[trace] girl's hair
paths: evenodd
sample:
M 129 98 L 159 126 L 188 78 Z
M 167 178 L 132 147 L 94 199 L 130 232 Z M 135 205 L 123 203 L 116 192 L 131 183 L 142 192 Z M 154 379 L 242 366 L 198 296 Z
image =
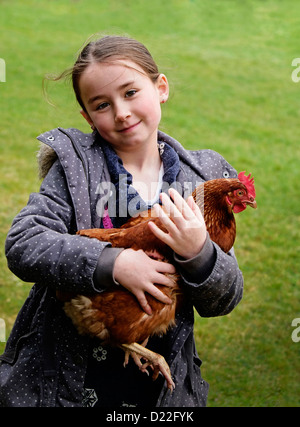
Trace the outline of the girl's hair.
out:
M 82 50 L 72 68 L 63 72 L 61 75 L 53 80 L 59 80 L 65 77 L 71 76 L 74 91 L 78 102 L 85 112 L 86 109 L 82 100 L 79 85 L 80 77 L 89 65 L 95 63 L 102 63 L 112 59 L 117 60 L 122 59 L 131 61 L 138 65 L 148 76 L 154 83 L 159 76 L 159 72 L 156 64 L 147 48 L 141 43 L 131 38 L 120 36 L 106 36 L 95 41 L 89 42 Z

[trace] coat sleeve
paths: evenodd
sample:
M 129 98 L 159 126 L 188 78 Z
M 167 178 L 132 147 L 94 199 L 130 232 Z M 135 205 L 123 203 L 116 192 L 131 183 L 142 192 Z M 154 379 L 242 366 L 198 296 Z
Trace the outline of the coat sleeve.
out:
M 94 273 L 103 249 L 110 246 L 110 244 L 76 235 L 76 228 L 73 207 L 66 180 L 60 162 L 56 161 L 48 173 L 41 186 L 40 192 L 31 194 L 27 206 L 16 216 L 6 239 L 5 249 L 9 268 L 23 281 L 42 283 L 65 292 L 86 293 L 101 291 L 94 283 Z
M 183 281 L 183 285 L 186 293 L 195 307 L 200 316 L 205 317 L 211 317 L 225 315 L 232 311 L 242 298 L 243 292 L 243 277 L 235 256 L 233 248 L 226 255 L 208 236 L 203 249 L 195 258 L 188 260 L 181 259 L 175 256 Z

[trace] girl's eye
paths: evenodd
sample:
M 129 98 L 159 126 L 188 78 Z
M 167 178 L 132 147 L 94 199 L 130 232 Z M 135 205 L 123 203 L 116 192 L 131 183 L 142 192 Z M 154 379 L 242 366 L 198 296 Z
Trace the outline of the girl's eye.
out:
M 108 102 L 104 102 L 102 103 L 99 105 L 98 105 L 96 109 L 98 110 L 102 110 L 108 107 L 109 105 L 109 103 Z
M 128 97 L 126 98 L 134 96 L 137 92 L 138 91 L 134 89 L 130 89 L 132 90 L 127 91 L 125 97 Z

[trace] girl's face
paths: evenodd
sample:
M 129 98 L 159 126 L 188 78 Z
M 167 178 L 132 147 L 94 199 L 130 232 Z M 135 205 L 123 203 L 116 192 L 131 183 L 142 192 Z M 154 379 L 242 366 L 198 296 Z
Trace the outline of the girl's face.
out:
M 92 63 L 81 76 L 79 84 L 82 99 L 87 112 L 81 112 L 90 125 L 94 126 L 102 137 L 110 143 L 118 151 L 129 151 L 144 144 L 157 143 L 157 132 L 161 116 L 160 103 L 166 101 L 168 97 L 168 83 L 166 78 L 162 73 L 154 83 L 137 64 L 128 60 L 116 60 L 110 63 Z

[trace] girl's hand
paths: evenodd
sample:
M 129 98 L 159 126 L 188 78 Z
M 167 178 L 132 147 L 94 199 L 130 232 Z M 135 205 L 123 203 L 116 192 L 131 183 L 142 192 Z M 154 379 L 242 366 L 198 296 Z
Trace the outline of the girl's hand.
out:
M 150 315 L 152 314 L 151 308 L 146 298 L 145 293 L 146 292 L 165 304 L 171 304 L 172 300 L 162 293 L 155 285 L 156 284 L 172 287 L 174 285 L 174 281 L 163 273 L 168 273 L 172 274 L 176 272 L 175 267 L 171 264 L 155 260 L 151 258 L 142 250 L 125 249 L 116 257 L 113 273 L 114 279 L 123 286 L 135 295 L 141 306 L 146 313 Z
M 175 189 L 170 189 L 169 193 L 173 201 L 164 193 L 161 194 L 162 207 L 157 204 L 154 207 L 156 214 L 168 231 L 168 233 L 164 232 L 151 221 L 148 225 L 154 235 L 173 249 L 175 253 L 187 259 L 192 258 L 200 252 L 205 242 L 207 233 L 205 223 L 203 217 L 199 208 L 191 195 L 186 202 Z

